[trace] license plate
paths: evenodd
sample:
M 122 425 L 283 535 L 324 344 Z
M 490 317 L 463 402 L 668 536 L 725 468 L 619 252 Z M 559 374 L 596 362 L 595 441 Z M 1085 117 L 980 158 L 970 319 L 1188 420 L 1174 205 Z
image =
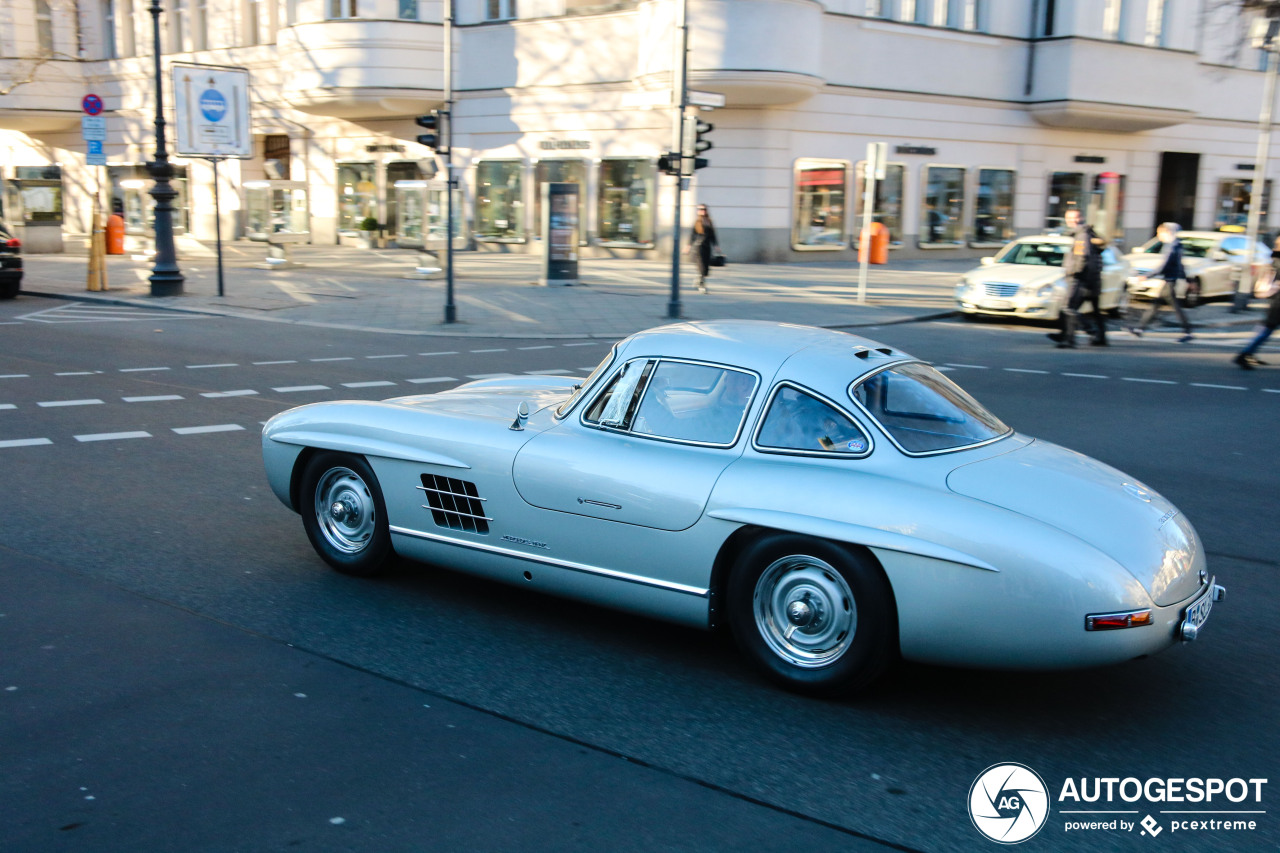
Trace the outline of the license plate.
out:
M 1012 303 L 1008 300 L 992 299 L 986 299 L 979 302 L 982 307 L 993 309 L 1006 309 L 1010 308 Z
M 1189 623 L 1197 628 L 1201 626 L 1207 621 L 1213 605 L 1213 583 L 1210 582 L 1203 593 L 1187 607 L 1184 616 L 1184 622 Z

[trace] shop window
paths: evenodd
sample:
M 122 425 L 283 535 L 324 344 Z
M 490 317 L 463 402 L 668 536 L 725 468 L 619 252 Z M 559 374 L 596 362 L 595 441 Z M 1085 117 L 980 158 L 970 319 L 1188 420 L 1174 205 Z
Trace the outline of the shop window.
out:
M 524 165 L 522 161 L 482 161 L 477 164 L 475 221 L 473 231 L 477 239 L 482 240 L 523 242 L 525 238 L 524 217 L 523 182 Z
M 943 166 L 925 166 L 924 171 L 924 192 L 922 202 L 919 241 L 922 246 L 951 246 L 962 245 L 964 240 L 963 214 L 965 169 L 961 167 Z
M 271 134 L 264 137 L 263 153 L 264 161 L 273 161 L 276 174 L 268 174 L 269 178 L 287 180 L 291 178 L 291 147 L 290 136 L 283 134 Z
M 424 176 L 416 162 L 408 161 L 393 161 L 385 164 L 384 183 L 387 188 L 386 199 L 386 217 L 385 228 L 388 234 L 399 234 L 399 219 L 398 196 L 394 189 L 399 181 L 420 181 Z
M 799 250 L 832 250 L 848 248 L 846 220 L 849 162 L 840 160 L 824 160 L 803 159 L 796 161 L 794 172 L 794 196 L 792 234 L 792 248 Z
M 1014 170 L 998 169 L 978 169 L 977 195 L 975 201 L 973 245 L 1005 244 L 1014 237 L 1013 221 L 1015 174 Z
M 873 213 L 873 221 L 885 225 L 889 232 L 890 245 L 901 245 L 903 241 L 902 220 L 905 176 L 905 164 L 891 163 L 886 165 L 885 179 L 875 182 Z M 855 203 L 856 217 L 852 227 L 860 232 L 863 224 L 864 210 L 863 211 L 865 161 L 860 161 L 855 166 Z
M 367 219 L 378 219 L 378 203 L 375 170 L 375 164 L 371 162 L 338 163 L 338 230 L 350 232 L 359 230 L 362 223 Z
M 1063 227 L 1066 210 L 1073 209 L 1080 210 L 1082 214 L 1086 211 L 1085 194 L 1085 177 L 1083 173 L 1071 172 L 1055 172 L 1050 175 L 1047 209 L 1045 223 L 1046 231 Z
M 1105 172 L 1094 176 L 1092 185 L 1094 198 L 1091 204 L 1091 209 L 1085 212 L 1087 219 L 1104 238 L 1123 243 L 1124 237 L 1124 213 L 1126 177 L 1115 173 Z
M 607 158 L 601 161 L 599 175 L 599 192 L 597 214 L 597 239 L 603 245 L 652 247 L 654 243 L 654 219 L 655 169 L 652 160 L 641 158 Z
M 150 194 L 154 181 L 143 165 L 106 166 L 111 198 L 111 212 L 120 214 L 125 218 L 127 230 L 131 233 L 145 233 L 154 230 L 153 208 L 154 200 Z M 175 166 L 171 185 L 178 195 L 173 201 L 173 225 L 176 233 L 185 233 L 189 227 L 189 182 L 187 166 Z
M 1218 202 L 1214 222 L 1215 229 L 1226 226 L 1247 226 L 1253 183 L 1252 179 L 1232 178 L 1219 180 Z M 1260 222 L 1264 230 L 1268 216 L 1272 186 L 1272 182 L 1269 178 L 1264 183 L 1261 205 Z
M 586 162 L 578 159 L 552 159 L 539 161 L 535 164 L 534 197 L 533 201 L 534 211 L 533 227 L 539 239 L 543 238 L 541 222 L 541 196 L 543 184 L 553 182 L 570 182 L 579 184 L 579 203 L 582 209 L 586 209 Z
M 14 187 L 20 203 L 22 219 L 25 223 L 60 224 L 63 220 L 63 196 L 61 167 L 54 165 L 28 167 L 20 166 L 15 168 L 15 178 Z

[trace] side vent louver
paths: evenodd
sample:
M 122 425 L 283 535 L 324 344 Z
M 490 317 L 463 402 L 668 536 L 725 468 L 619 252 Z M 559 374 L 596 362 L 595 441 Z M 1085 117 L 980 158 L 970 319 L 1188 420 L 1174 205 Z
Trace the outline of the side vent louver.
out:
M 428 502 L 423 508 L 429 509 L 436 524 L 441 527 L 486 535 L 489 531 L 488 522 L 493 520 L 485 515 L 483 503 L 485 499 L 480 497 L 474 483 L 432 474 L 422 474 L 419 488 L 426 494 Z

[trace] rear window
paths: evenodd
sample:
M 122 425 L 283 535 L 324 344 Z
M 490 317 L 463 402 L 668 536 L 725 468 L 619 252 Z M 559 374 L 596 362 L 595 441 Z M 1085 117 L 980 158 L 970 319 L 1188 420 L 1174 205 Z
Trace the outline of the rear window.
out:
M 959 449 L 993 440 L 1011 432 L 1010 428 L 989 412 L 970 396 L 933 367 L 920 363 L 908 363 L 885 369 L 867 377 L 851 387 L 850 395 L 884 430 L 900 448 L 909 453 L 921 454 Z

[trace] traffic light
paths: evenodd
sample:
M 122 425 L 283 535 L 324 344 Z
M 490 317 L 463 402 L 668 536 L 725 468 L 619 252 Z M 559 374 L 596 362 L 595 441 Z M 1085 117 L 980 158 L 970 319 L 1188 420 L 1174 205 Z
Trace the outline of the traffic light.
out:
M 659 172 L 669 175 L 679 175 L 680 171 L 680 155 L 668 152 L 659 156 L 657 163 Z
M 445 113 L 438 110 L 432 110 L 428 114 L 416 117 L 415 123 L 429 132 L 418 135 L 415 140 L 420 144 L 437 151 L 442 151 L 443 124 Z
M 699 120 L 696 116 L 694 122 L 695 134 L 694 155 L 694 170 L 700 169 L 709 165 L 707 158 L 696 156 L 713 148 L 712 142 L 705 137 L 715 128 L 713 124 Z

